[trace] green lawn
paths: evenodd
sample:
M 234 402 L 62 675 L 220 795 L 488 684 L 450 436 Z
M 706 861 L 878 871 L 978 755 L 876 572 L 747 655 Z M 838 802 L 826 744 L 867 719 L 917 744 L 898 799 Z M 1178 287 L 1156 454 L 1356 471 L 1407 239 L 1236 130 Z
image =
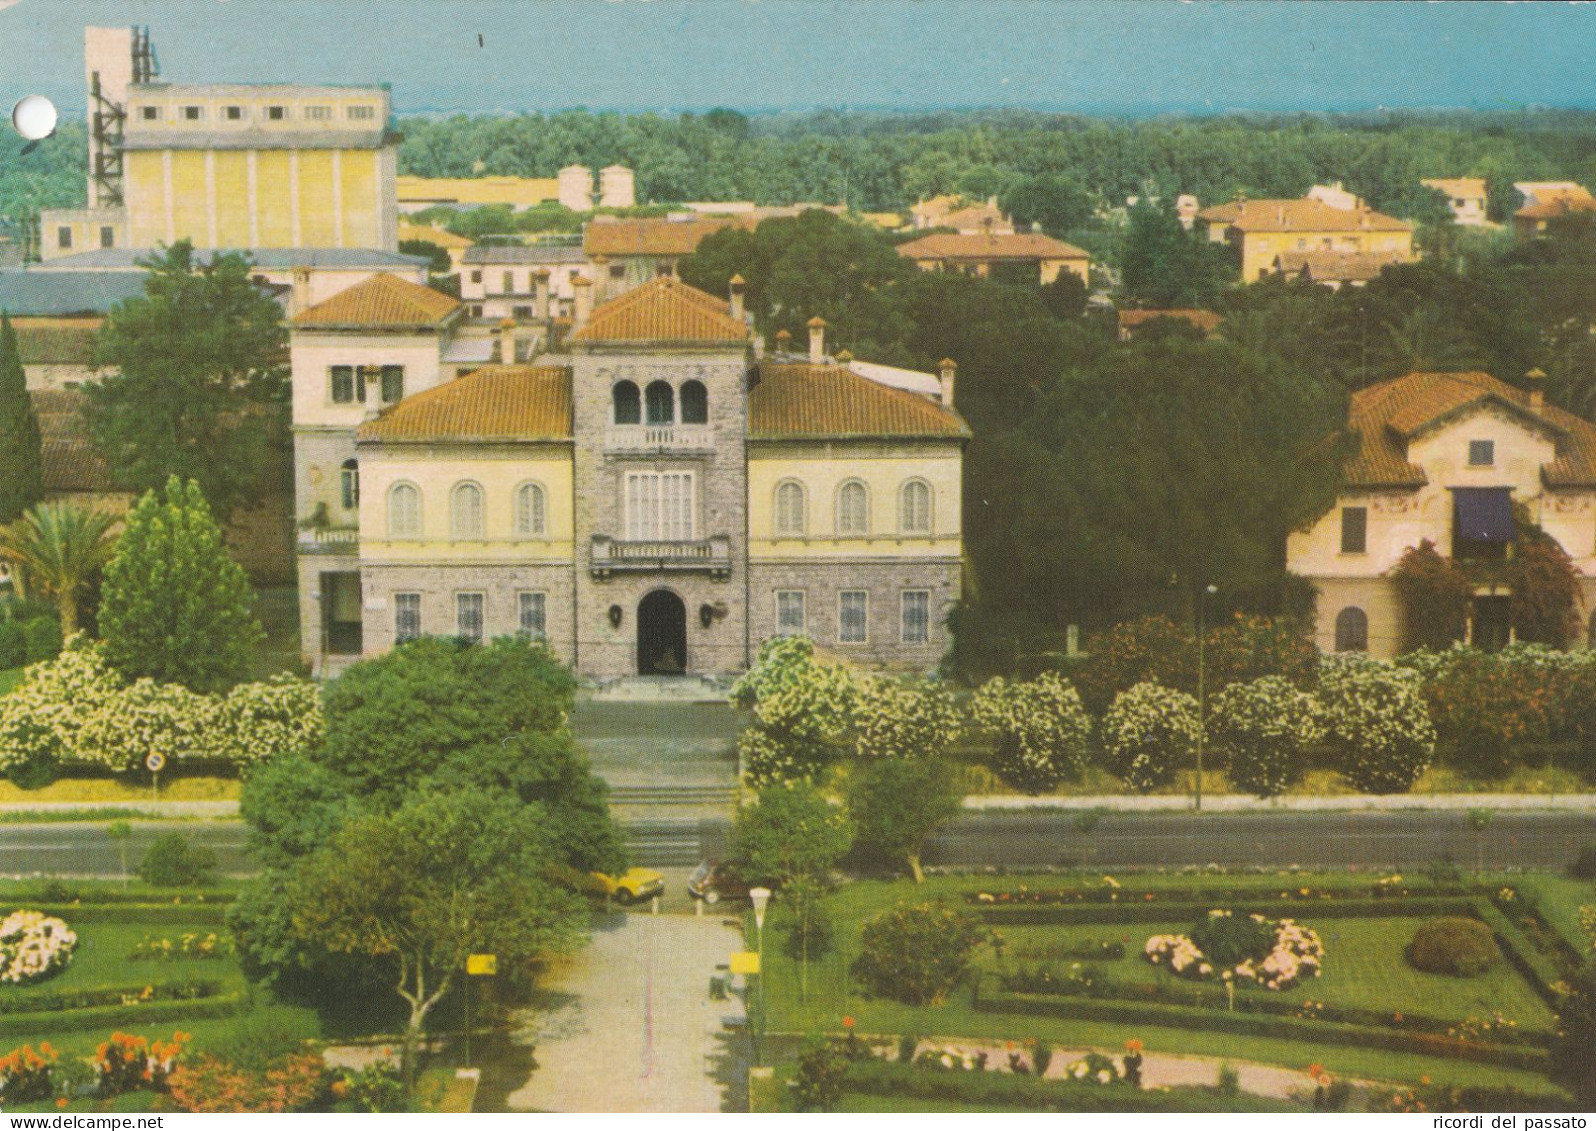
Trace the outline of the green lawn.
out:
M 768 1028 L 784 1032 L 839 1031 L 842 1017 L 854 1016 L 859 1032 L 950 1037 L 986 1037 L 1004 1040 L 1045 1039 L 1060 1047 L 1121 1048 L 1128 1038 L 1141 1038 L 1149 1050 L 1180 1052 L 1301 1067 L 1316 1061 L 1341 1074 L 1405 1082 L 1428 1076 L 1437 1084 L 1508 1084 L 1530 1091 L 1545 1091 L 1545 1078 L 1536 1073 L 1439 1057 L 1142 1025 L 976 1012 L 967 986 L 936 1007 L 915 1007 L 864 998 L 845 970 L 858 949 L 859 923 L 903 898 L 924 899 L 940 896 L 957 903 L 967 891 L 1013 889 L 1027 882 L 1032 889 L 1081 886 L 1101 877 L 1009 877 L 1000 878 L 934 877 L 918 887 L 905 881 L 862 881 L 844 886 L 826 903 L 836 934 L 836 947 L 823 958 L 809 963 L 806 995 L 801 998 L 799 964 L 783 955 L 786 933 L 778 902 L 766 924 L 765 957 Z M 1417 920 L 1340 920 L 1322 923 L 1327 950 L 1327 974 L 1302 989 L 1304 998 L 1332 1000 L 1332 988 L 1347 1003 L 1400 1010 L 1403 1006 L 1432 1015 L 1455 1010 L 1460 1018 L 1501 1009 L 1524 1026 L 1550 1024 L 1546 1008 L 1507 970 L 1499 969 L 1478 985 L 1436 981 L 1404 966 L 1400 953 Z M 1157 923 L 1056 928 L 1078 932 L 1081 938 L 1125 938 L 1130 955 L 1118 965 L 1156 975 L 1135 954 Z M 1260 876 L 1137 876 L 1135 886 L 1156 889 L 1257 885 L 1272 882 Z M 1338 873 L 1322 877 L 1304 874 L 1276 877 L 1293 888 L 1333 879 L 1342 885 L 1358 878 Z M 1313 926 L 1308 907 L 1301 919 Z
M 1596 883 L 1564 875 L 1547 873 L 1516 880 L 1518 886 L 1539 899 L 1541 913 L 1555 930 L 1577 950 L 1589 957 L 1596 945 L 1579 922 L 1579 907 L 1584 906 L 1596 906 Z
M 67 923 L 78 934 L 79 942 L 71 962 L 61 974 L 35 985 L 61 990 L 205 980 L 222 982 L 230 988 L 242 989 L 244 980 L 236 962 L 230 957 L 215 959 L 129 960 L 128 955 L 145 937 L 172 939 L 175 945 L 184 933 L 225 935 L 224 929 L 214 924 L 133 924 L 95 923 L 73 924 L 68 914 Z

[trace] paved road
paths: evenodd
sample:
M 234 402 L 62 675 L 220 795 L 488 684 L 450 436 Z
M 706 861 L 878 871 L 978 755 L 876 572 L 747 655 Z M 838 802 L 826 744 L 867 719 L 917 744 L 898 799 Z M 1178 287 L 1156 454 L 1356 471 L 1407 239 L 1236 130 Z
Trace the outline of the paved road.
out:
M 1448 855 L 1464 868 L 1512 866 L 1561 868 L 1587 843 L 1596 843 L 1596 814 L 1570 812 L 1495 812 L 1484 830 L 1471 829 L 1464 811 L 1239 813 L 1111 813 L 1102 815 L 1088 833 L 1077 827 L 1075 812 L 1034 810 L 967 812 L 933 838 L 924 857 L 927 864 L 958 866 L 1046 866 L 1265 865 L 1415 867 Z M 117 875 L 120 867 L 115 844 L 106 837 L 103 824 L 0 825 L 0 874 Z M 638 862 L 657 867 L 687 865 L 700 856 L 718 856 L 723 850 L 728 820 L 662 815 L 627 824 Z M 164 831 L 182 831 L 217 852 L 222 873 L 247 873 L 252 867 L 243 851 L 244 829 L 238 822 L 136 822 L 127 858 L 135 865 L 150 841 Z

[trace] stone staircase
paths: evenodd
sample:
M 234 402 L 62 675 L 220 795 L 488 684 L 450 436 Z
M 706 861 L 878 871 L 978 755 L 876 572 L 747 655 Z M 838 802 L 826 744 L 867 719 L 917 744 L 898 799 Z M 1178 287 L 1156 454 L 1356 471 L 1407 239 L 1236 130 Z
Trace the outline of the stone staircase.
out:
M 740 799 L 740 790 L 736 784 L 717 785 L 612 785 L 609 790 L 609 802 L 612 807 L 673 807 L 734 808 Z
M 596 702 L 679 703 L 725 703 L 734 678 L 725 676 L 632 676 L 603 681 L 591 685 L 588 694 Z
M 723 855 L 730 822 L 724 819 L 679 818 L 649 816 L 620 822 L 632 865 L 655 868 L 691 867 L 705 859 L 715 859 Z

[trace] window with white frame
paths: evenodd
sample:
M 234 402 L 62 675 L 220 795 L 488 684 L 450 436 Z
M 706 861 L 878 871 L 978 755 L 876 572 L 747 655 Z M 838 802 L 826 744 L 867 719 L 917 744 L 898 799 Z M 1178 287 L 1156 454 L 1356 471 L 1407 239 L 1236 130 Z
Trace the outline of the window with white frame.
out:
M 866 643 L 868 639 L 868 592 L 864 590 L 844 590 L 839 593 L 838 615 L 839 613 L 838 636 L 839 643 Z
M 526 483 L 518 487 L 514 497 L 514 523 L 515 533 L 519 536 L 527 537 L 544 535 L 546 531 L 545 494 L 542 486 L 536 483 Z
M 863 535 L 869 533 L 869 501 L 867 488 L 859 480 L 850 480 L 842 485 L 838 492 L 836 529 L 839 535 Z
M 204 115 L 202 106 L 192 105 L 182 107 L 181 111 L 183 119 L 187 121 L 198 121 L 203 120 Z
M 477 484 L 467 482 L 456 485 L 451 495 L 451 533 L 454 540 L 477 539 L 483 538 L 483 492 Z
M 518 629 L 523 639 L 534 640 L 546 638 L 546 594 L 542 592 L 522 592 L 518 594 L 519 609 Z
M 311 105 L 306 107 L 304 112 L 306 120 L 319 121 L 331 120 L 332 115 L 332 107 L 324 105 Z
M 243 120 L 245 116 L 243 107 L 236 105 L 230 105 L 223 108 L 224 119 L 231 121 L 238 121 Z
M 481 643 L 484 637 L 484 617 L 485 595 L 479 592 L 456 593 L 456 628 L 458 637 L 471 643 Z
M 351 459 L 343 462 L 340 471 L 340 494 L 342 507 L 346 510 L 356 510 L 359 505 L 359 484 L 358 461 Z
M 388 500 L 388 533 L 391 538 L 419 538 L 422 530 L 422 502 L 419 488 L 409 483 L 398 483 L 390 489 Z
M 930 592 L 925 590 L 906 590 L 901 593 L 901 608 L 900 612 L 901 630 L 900 639 L 903 644 L 924 644 L 929 642 L 930 616 Z
M 806 633 L 805 590 L 779 590 L 775 592 L 776 610 L 776 630 L 779 635 L 792 635 Z
M 421 597 L 419 593 L 410 592 L 394 594 L 395 624 L 395 635 L 396 643 L 402 643 L 420 638 L 421 632 Z
M 634 472 L 626 476 L 626 539 L 634 541 L 644 540 L 685 541 L 695 538 L 694 475 L 690 472 Z
M 930 534 L 932 530 L 932 494 L 930 486 L 922 480 L 910 480 L 904 484 L 900 492 L 899 511 L 900 532 L 907 534 Z
M 786 481 L 779 485 L 776 492 L 776 502 L 775 531 L 778 536 L 803 536 L 806 532 L 806 497 L 804 487 L 796 481 Z

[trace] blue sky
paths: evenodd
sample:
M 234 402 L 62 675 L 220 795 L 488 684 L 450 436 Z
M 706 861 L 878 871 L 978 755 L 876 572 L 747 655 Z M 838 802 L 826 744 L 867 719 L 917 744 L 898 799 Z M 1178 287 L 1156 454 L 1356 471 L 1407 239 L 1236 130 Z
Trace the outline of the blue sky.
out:
M 10 0 L 0 0 L 0 102 L 40 92 L 70 110 L 84 103 L 80 31 L 85 24 L 149 24 L 165 76 L 174 81 L 391 82 L 400 113 L 425 109 L 500 110 L 588 108 L 625 110 L 871 108 L 1014 106 L 1098 112 L 1348 109 L 1388 106 L 1504 109 L 1532 105 L 1596 108 L 1596 70 L 1586 59 L 1596 36 L 1596 6 L 1556 3 L 1180 2 L 1160 0 Z

